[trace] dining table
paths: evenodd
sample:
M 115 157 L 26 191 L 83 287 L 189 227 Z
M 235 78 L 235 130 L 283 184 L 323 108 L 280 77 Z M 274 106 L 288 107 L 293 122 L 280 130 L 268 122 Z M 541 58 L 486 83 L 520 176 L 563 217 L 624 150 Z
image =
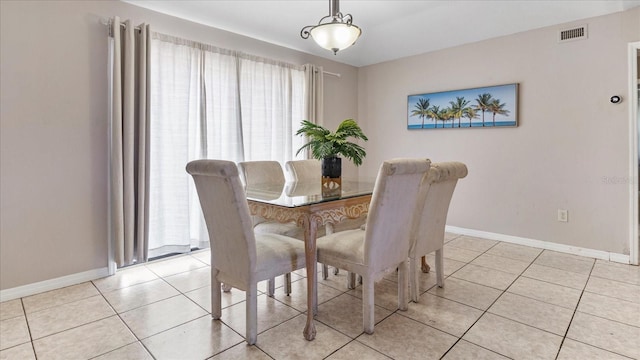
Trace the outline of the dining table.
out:
M 355 219 L 364 215 L 368 212 L 375 181 L 375 179 L 340 179 L 338 187 L 327 187 L 319 175 L 318 181 L 294 182 L 287 182 L 283 185 L 270 183 L 262 184 L 256 184 L 246 188 L 246 195 L 251 214 L 269 220 L 277 221 L 283 223 L 294 222 L 304 230 L 305 256 L 307 280 L 307 319 L 303 334 L 306 340 L 312 340 L 317 336 L 313 318 L 317 313 L 317 258 L 316 245 L 317 229 L 321 226 L 325 226 L 327 234 L 333 233 L 333 225 L 348 219 Z

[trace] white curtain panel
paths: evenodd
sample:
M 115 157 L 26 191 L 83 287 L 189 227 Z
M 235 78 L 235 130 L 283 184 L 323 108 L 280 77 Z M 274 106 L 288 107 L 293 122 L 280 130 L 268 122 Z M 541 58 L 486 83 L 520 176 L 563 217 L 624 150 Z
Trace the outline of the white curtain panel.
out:
M 130 21 L 122 22 L 117 16 L 110 21 L 111 39 L 110 62 L 111 66 L 110 123 L 110 228 L 115 263 L 120 267 L 138 262 L 143 262 L 147 260 L 148 200 L 148 162 L 149 150 L 148 146 L 149 100 L 147 92 L 149 64 L 148 54 L 149 34 L 149 26 L 142 24 L 136 30 Z
M 244 155 L 244 161 L 267 160 L 275 160 L 283 164 L 287 161 L 292 160 L 298 148 L 302 146 L 303 139 L 294 135 L 301 121 L 304 117 L 304 71 L 282 64 L 269 62 L 249 56 L 239 59 L 240 69 L 240 100 Z
M 190 195 L 190 182 L 185 171 L 185 164 L 191 160 L 202 157 L 201 141 L 198 137 L 201 99 L 201 73 L 202 51 L 187 45 L 160 41 L 154 37 L 151 48 L 151 60 L 152 66 L 150 86 L 151 98 L 150 155 L 149 243 L 149 257 L 151 258 L 171 253 L 182 253 L 190 251 L 192 246 L 189 226 L 191 214 L 189 203 Z
M 162 34 L 153 33 L 151 57 L 151 122 L 149 226 L 149 258 L 172 253 L 184 253 L 195 247 L 201 248 L 208 247 L 208 236 L 195 189 L 185 170 L 186 164 L 192 160 L 205 158 L 230 160 L 234 162 L 269 159 L 284 162 L 293 158 L 295 152 L 302 144 L 303 139 L 294 135 L 298 124 L 303 119 L 305 82 L 303 69 L 292 65 L 281 63 Z

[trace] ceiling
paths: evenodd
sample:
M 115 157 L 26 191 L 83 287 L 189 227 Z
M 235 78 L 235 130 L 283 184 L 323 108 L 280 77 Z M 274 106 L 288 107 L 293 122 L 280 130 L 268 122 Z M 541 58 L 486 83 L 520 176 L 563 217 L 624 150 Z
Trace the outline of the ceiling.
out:
M 340 0 L 340 9 L 343 14 L 353 14 L 353 23 L 361 27 L 363 33 L 354 46 L 334 54 L 316 45 L 311 39 L 305 40 L 300 37 L 300 31 L 303 26 L 317 24 L 321 17 L 329 14 L 329 0 L 212 0 L 206 1 L 122 0 L 128 3 L 195 22 L 218 28 L 358 67 L 524 31 L 621 11 L 640 5 L 640 0 L 431 0 L 427 1 L 379 0 Z

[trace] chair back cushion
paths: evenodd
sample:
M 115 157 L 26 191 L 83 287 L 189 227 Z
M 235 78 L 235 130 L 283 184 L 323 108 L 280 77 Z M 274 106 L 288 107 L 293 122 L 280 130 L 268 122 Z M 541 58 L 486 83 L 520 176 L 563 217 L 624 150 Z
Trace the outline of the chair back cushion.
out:
M 245 186 L 250 187 L 259 184 L 265 184 L 284 185 L 285 181 L 284 173 L 279 162 L 275 161 L 248 161 L 246 162 L 239 162 L 238 167 L 241 179 Z
M 235 163 L 222 160 L 196 160 L 188 163 L 186 169 L 193 177 L 210 238 L 212 266 L 234 280 L 243 283 L 255 272 L 256 260 L 256 245 L 253 227 L 246 198 Z
M 305 182 L 319 182 L 321 178 L 321 161 L 314 159 L 304 160 L 289 161 L 285 163 L 285 168 L 292 181 Z
M 424 193 L 420 196 L 424 199 L 424 205 L 420 220 L 416 225 L 417 227 L 416 234 L 412 243 L 412 253 L 415 249 L 417 255 L 423 255 L 439 249 L 443 246 L 446 221 L 449 207 L 458 179 L 463 178 L 467 175 L 468 171 L 465 164 L 458 162 L 444 162 L 432 164 L 427 179 L 421 190 Z
M 416 218 L 418 199 L 420 192 L 420 186 L 430 167 L 430 159 L 395 159 L 384 162 L 379 169 L 370 205 L 365 232 L 364 257 L 365 264 L 376 269 L 384 269 L 396 264 L 407 258 L 410 245 L 410 237 L 413 223 Z

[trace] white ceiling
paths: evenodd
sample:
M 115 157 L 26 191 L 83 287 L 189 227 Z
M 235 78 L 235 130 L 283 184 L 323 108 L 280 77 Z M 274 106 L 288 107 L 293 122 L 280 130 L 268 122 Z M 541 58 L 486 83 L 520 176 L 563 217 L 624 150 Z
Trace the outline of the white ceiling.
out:
M 329 0 L 219 0 L 197 1 L 141 0 L 122 0 L 131 4 L 236 33 L 355 66 L 363 66 L 482 40 L 553 25 L 621 11 L 640 5 L 640 0 L 431 0 L 427 1 L 381 0 L 340 0 L 340 9 L 343 14 L 352 13 L 356 25 L 362 28 L 363 34 L 354 46 L 334 54 L 319 47 L 311 39 L 305 40 L 300 37 L 300 31 L 303 26 L 317 24 L 321 17 L 329 14 Z

